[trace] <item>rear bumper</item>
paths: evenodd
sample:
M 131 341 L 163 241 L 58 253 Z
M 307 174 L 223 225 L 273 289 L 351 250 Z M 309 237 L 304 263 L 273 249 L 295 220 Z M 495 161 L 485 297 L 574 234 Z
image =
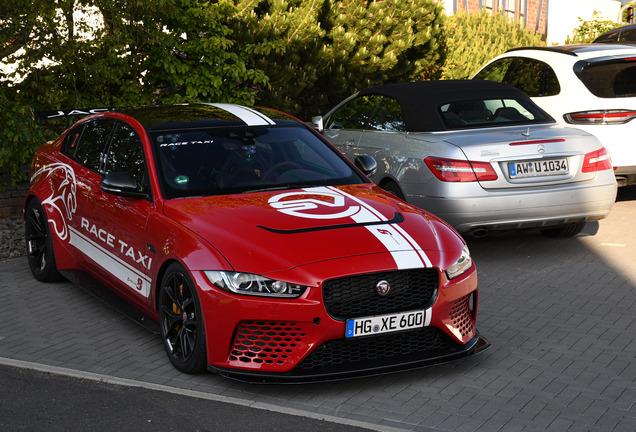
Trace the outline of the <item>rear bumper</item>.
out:
M 549 190 L 526 190 L 522 191 L 511 189 L 486 191 L 477 184 L 473 185 L 472 190 L 464 189 L 462 196 L 453 196 L 433 197 L 418 195 L 407 195 L 407 201 L 432 213 L 445 220 L 461 233 L 482 229 L 493 231 L 557 226 L 571 223 L 603 219 L 608 215 L 616 199 L 617 185 L 613 184 L 582 188 L 576 185 Z

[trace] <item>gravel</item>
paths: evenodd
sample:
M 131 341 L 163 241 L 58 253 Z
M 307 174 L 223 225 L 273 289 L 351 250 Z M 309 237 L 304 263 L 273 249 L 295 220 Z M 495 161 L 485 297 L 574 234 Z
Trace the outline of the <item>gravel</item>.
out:
M 26 249 L 24 239 L 24 223 L 22 218 L 4 218 L 0 220 L 0 260 L 4 260 L 24 256 Z

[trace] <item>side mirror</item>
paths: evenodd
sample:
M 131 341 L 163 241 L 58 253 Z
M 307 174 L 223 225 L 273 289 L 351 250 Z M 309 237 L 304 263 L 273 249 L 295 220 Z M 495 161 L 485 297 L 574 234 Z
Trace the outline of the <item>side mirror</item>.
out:
M 145 198 L 149 195 L 146 193 L 139 191 L 137 182 L 134 176 L 128 172 L 112 172 L 105 175 L 100 184 L 101 190 L 107 193 L 120 196 L 139 198 Z
M 356 157 L 354 162 L 355 166 L 359 168 L 365 175 L 370 176 L 376 172 L 377 168 L 377 164 L 376 160 L 372 157 L 367 155 L 360 155 Z
M 319 132 L 321 132 L 324 130 L 323 117 L 321 116 L 316 116 L 312 118 L 311 126 Z

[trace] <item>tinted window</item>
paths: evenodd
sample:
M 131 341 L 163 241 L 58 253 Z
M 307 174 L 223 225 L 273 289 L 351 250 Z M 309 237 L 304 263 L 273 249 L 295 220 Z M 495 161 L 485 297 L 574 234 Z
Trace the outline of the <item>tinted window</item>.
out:
M 352 169 L 343 156 L 302 125 L 285 127 L 245 127 L 193 130 L 169 130 L 154 133 L 152 137 L 159 159 L 162 186 L 167 198 L 229 194 L 264 189 L 280 189 L 361 183 L 363 179 Z
M 505 83 L 513 86 L 523 91 L 531 97 L 550 96 L 560 94 L 560 86 L 554 70 L 546 63 L 535 59 L 520 57 L 508 57 L 492 63 L 479 72 L 474 78 Z
M 577 74 L 586 87 L 597 97 L 611 98 L 624 97 L 636 97 L 636 61 L 614 60 L 605 62 L 586 65 Z M 575 70 L 580 69 L 579 65 L 575 65 Z
M 78 143 L 85 125 L 86 124 L 81 124 L 71 129 L 64 139 L 61 148 L 61 152 L 69 157 L 74 158 Z
M 90 169 L 96 172 L 100 171 L 101 158 L 105 150 L 106 145 L 111 133 L 113 125 L 113 121 L 109 119 L 99 119 L 87 122 L 83 132 L 77 144 L 74 159 L 81 164 Z
M 526 124 L 552 122 L 553 120 L 531 102 L 523 99 L 474 99 L 443 104 L 440 108 L 441 115 L 446 125 L 449 129 L 453 129 L 477 127 L 486 127 L 503 126 L 511 124 Z
M 358 97 L 348 102 L 336 111 L 328 120 L 327 129 L 365 129 L 367 126 L 377 106 L 382 101 L 382 96 L 371 95 Z
M 137 182 L 139 191 L 145 190 L 146 165 L 142 143 L 138 135 L 132 126 L 122 122 L 118 122 L 110 145 L 105 165 L 104 174 L 112 172 L 128 172 L 134 175 Z
M 387 97 L 383 97 L 381 101 L 375 110 L 368 124 L 368 129 L 380 131 L 401 132 L 406 132 L 401 107 L 397 100 Z

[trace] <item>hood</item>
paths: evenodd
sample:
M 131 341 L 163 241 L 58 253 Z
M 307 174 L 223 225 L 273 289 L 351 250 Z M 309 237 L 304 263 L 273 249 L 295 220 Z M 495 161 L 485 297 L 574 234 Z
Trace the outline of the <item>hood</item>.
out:
M 402 202 L 372 184 L 332 187 L 325 187 L 192 198 L 167 201 L 164 206 L 165 215 L 198 235 L 222 253 L 235 270 L 265 275 L 269 273 L 283 271 L 307 264 L 358 256 L 363 260 L 365 255 L 386 254 L 391 256 L 389 268 L 384 269 L 374 268 L 367 271 L 374 271 L 447 265 L 443 252 L 453 252 L 462 250 L 463 241 L 455 231 L 436 217 Z

